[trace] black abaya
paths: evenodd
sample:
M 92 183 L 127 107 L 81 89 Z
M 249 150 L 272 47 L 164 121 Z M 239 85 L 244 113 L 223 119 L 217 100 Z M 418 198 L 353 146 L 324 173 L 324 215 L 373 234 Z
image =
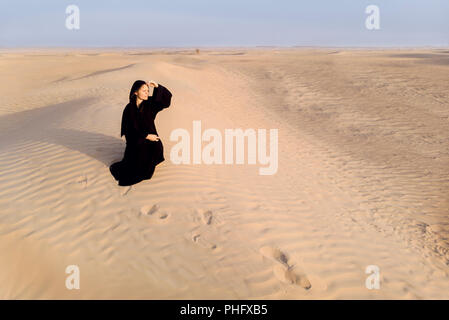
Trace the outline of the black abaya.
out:
M 151 178 L 157 165 L 165 160 L 163 152 L 163 145 L 161 141 L 151 141 L 145 138 L 149 134 L 153 134 L 158 135 L 154 122 L 156 116 L 158 112 L 170 106 L 172 94 L 168 89 L 160 84 L 154 88 L 153 95 L 148 97 L 148 100 L 143 100 L 138 108 L 135 102 L 130 102 L 123 111 L 121 127 L 121 136 L 125 135 L 126 141 L 126 147 L 122 161 L 114 163 L 110 166 L 110 171 L 120 186 L 126 186 L 135 184 L 143 180 Z

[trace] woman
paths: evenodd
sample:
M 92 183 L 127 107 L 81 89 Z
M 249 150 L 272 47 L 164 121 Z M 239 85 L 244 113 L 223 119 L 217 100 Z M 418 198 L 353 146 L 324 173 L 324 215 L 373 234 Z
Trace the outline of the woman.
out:
M 129 102 L 123 111 L 121 127 L 121 136 L 125 135 L 126 141 L 126 147 L 122 161 L 114 163 L 110 166 L 110 171 L 120 186 L 129 186 L 151 178 L 155 170 L 155 166 L 165 160 L 163 153 L 163 146 L 158 135 L 154 122 L 155 117 L 159 111 L 170 106 L 172 94 L 167 88 L 153 81 L 149 83 L 141 80 L 136 80 L 132 86 L 129 97 Z M 149 96 L 149 86 L 154 87 L 152 96 Z

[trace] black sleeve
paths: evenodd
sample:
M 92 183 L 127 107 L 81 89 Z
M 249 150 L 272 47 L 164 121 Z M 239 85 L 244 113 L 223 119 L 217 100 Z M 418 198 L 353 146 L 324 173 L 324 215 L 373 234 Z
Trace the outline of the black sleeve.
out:
M 165 108 L 169 107 L 171 102 L 172 94 L 167 88 L 159 84 L 158 83 L 158 87 L 155 87 L 153 91 L 152 100 L 153 107 L 156 113 L 160 111 Z
M 144 142 L 146 139 L 146 134 L 142 132 L 140 132 L 135 128 L 133 123 L 129 114 L 129 108 L 125 108 L 124 113 L 123 111 L 121 130 L 121 136 L 125 135 L 126 141 L 128 143 L 140 144 Z

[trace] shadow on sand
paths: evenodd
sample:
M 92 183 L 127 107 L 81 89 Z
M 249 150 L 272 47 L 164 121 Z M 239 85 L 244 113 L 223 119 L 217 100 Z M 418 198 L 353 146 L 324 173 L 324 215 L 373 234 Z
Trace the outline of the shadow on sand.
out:
M 90 106 L 98 99 L 95 98 L 81 98 L 62 103 L 55 104 L 40 108 L 0 116 L 0 144 L 2 148 L 25 141 L 36 141 L 59 145 L 69 149 L 77 151 L 99 161 L 108 166 L 114 162 L 121 160 L 125 147 L 125 143 L 122 139 L 99 133 L 57 127 L 61 120 L 68 118 L 74 113 Z M 121 115 L 116 115 L 119 120 Z

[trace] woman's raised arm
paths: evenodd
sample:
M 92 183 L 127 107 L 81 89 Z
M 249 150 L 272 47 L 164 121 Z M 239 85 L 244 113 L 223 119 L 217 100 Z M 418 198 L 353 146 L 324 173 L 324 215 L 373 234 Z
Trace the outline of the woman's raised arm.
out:
M 152 98 L 152 102 L 151 102 L 154 108 L 156 113 L 160 111 L 165 108 L 169 107 L 171 103 L 172 94 L 167 88 L 160 84 L 158 84 L 157 87 L 154 87 Z

